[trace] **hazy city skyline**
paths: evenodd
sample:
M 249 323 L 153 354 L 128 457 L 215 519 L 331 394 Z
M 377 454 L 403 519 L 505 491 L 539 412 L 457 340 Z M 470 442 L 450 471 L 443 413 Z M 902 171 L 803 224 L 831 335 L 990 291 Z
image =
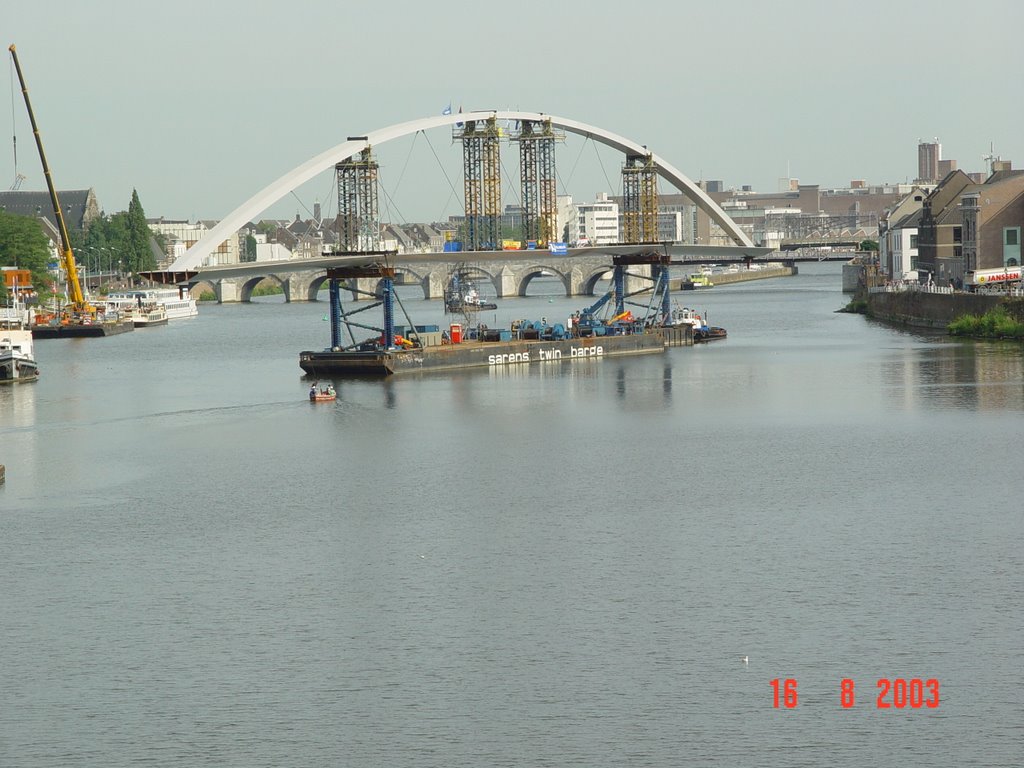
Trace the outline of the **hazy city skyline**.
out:
M 5 8 L 0 14 L 7 44 L 16 44 L 56 183 L 61 189 L 93 188 L 107 213 L 125 209 L 135 187 L 149 217 L 220 219 L 274 179 L 351 135 L 438 113 L 445 109 L 519 109 L 549 113 L 591 124 L 643 143 L 688 175 L 773 192 L 784 175 L 831 188 L 862 178 L 873 184 L 913 181 L 917 173 L 917 141 L 939 138 L 944 156 L 966 171 L 983 171 L 990 141 L 1001 158 L 1024 164 L 1019 125 L 1024 124 L 1024 106 L 1007 85 L 1024 62 L 1015 34 L 1024 13 L 1011 1 L 963 5 L 863 2 L 852 8 L 814 2 L 700 4 L 577 2 L 481 6 L 470 2 L 367 6 L 341 16 L 337 4 L 316 0 L 268 11 L 232 0 L 211 4 L 185 0 L 173 6 L 111 0 L 92 5 L 62 1 Z M 388 219 L 435 220 L 458 211 L 460 156 L 444 131 L 381 150 Z M 559 178 L 578 199 L 591 199 L 598 190 L 617 191 L 617 157 L 574 141 L 559 156 Z M 17 138 L 17 171 L 12 141 L 3 154 L 0 184 L 9 189 L 18 172 L 27 177 L 21 189 L 46 188 L 21 95 L 12 70 L 8 122 Z M 313 183 L 267 210 L 267 216 L 306 216 L 316 199 L 331 211 L 329 179 Z M 508 153 L 505 172 L 515 175 L 515 158 Z

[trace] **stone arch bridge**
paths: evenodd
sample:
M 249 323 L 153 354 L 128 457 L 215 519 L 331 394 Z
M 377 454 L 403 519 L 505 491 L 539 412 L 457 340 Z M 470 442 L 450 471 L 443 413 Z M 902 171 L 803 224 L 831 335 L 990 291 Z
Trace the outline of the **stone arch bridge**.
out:
M 566 297 L 594 295 L 596 285 L 612 268 L 611 257 L 605 254 L 591 254 L 583 256 L 560 256 L 542 250 L 519 252 L 523 257 L 513 260 L 470 262 L 447 260 L 404 262 L 400 255 L 394 259 L 396 274 L 395 283 L 400 286 L 419 286 L 424 299 L 441 299 L 456 262 L 461 271 L 470 277 L 484 296 L 492 295 L 486 286 L 491 286 L 497 298 L 525 296 L 529 282 L 540 276 L 550 276 L 561 281 Z M 320 259 L 293 260 L 285 262 L 272 262 L 262 271 L 257 264 L 247 263 L 247 274 L 216 276 L 216 268 L 205 270 L 199 275 L 194 290 L 212 290 L 220 303 L 249 302 L 256 286 L 267 279 L 282 287 L 287 302 L 315 301 L 327 282 L 325 267 L 319 264 Z M 375 278 L 361 278 L 351 281 L 353 289 L 377 294 L 379 280 Z M 636 277 L 627 282 L 627 290 L 637 290 L 650 285 L 649 281 Z M 367 298 L 353 292 L 353 299 Z M 637 267 L 634 271 L 639 275 L 643 268 Z

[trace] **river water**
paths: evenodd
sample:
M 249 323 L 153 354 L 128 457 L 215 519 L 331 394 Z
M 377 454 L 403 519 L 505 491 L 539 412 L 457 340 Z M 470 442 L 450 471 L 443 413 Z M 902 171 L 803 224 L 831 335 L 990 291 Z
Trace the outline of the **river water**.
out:
M 297 354 L 327 344 L 326 302 L 285 305 L 278 296 L 239 306 L 202 306 L 199 318 L 104 339 L 37 341 L 41 380 L 0 391 L 0 462 L 8 468 L 0 504 L 0 766 L 728 766 L 1020 765 L 1024 741 L 1024 567 L 1024 356 L 1020 345 L 962 342 L 889 327 L 835 311 L 844 304 L 838 266 L 813 264 L 796 276 L 680 294 L 730 331 L 727 341 L 652 356 L 374 381 L 337 381 L 338 402 L 310 405 Z M 484 319 L 493 327 L 516 317 L 563 317 L 582 304 L 538 282 L 531 297 L 504 301 Z M 879 707 L 877 680 L 938 680 L 940 706 Z M 440 306 L 405 296 L 416 322 L 441 322 Z M 841 706 L 842 679 L 854 681 L 854 706 Z M 784 680 L 796 680 L 797 706 L 785 707 Z

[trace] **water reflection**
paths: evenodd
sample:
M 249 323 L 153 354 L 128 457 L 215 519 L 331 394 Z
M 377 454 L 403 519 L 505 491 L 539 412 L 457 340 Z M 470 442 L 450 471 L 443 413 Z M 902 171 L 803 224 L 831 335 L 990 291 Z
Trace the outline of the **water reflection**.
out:
M 5 430 L 11 427 L 30 427 L 35 421 L 37 382 L 13 384 L 0 386 L 0 413 L 3 419 L 0 423 Z
M 893 404 L 906 409 L 922 405 L 948 410 L 1024 410 L 1024 358 L 1018 345 L 1007 343 L 969 342 L 941 342 L 906 351 L 882 365 L 883 378 L 888 384 Z

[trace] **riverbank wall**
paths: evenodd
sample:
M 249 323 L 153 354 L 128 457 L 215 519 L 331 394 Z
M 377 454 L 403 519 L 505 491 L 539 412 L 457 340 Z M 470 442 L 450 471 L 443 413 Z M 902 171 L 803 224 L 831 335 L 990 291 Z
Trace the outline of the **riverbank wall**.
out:
M 1024 299 L 1010 298 L 988 294 L 956 293 L 932 293 L 916 291 L 876 292 L 866 294 L 866 315 L 875 319 L 899 325 L 945 330 L 948 325 L 959 316 L 967 314 L 980 316 L 1002 304 L 1011 316 L 1024 321 Z
M 749 270 L 741 268 L 736 272 L 715 273 L 707 275 L 713 286 L 718 286 L 755 280 L 793 276 L 797 274 L 799 269 L 795 266 L 780 266 L 765 267 Z M 671 286 L 672 290 L 682 290 L 681 286 L 685 279 L 674 281 Z

